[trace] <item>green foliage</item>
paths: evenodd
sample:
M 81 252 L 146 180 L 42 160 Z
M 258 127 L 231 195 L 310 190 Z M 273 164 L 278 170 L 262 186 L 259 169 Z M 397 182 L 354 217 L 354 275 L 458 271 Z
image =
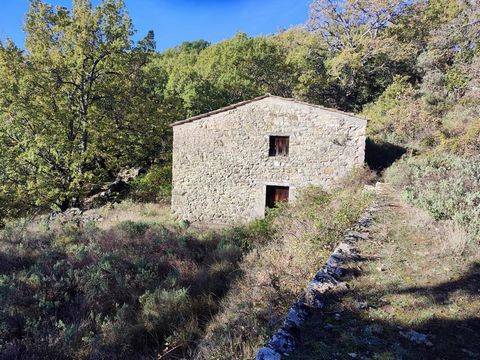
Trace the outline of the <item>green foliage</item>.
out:
M 463 155 L 478 154 L 475 136 L 475 123 L 478 118 L 478 95 L 476 91 L 479 79 L 478 56 L 480 33 L 477 19 L 480 13 L 480 7 L 476 2 L 437 0 L 414 3 L 405 16 L 401 17 L 386 32 L 397 49 L 408 52 L 410 73 L 396 79 L 376 101 L 364 107 L 364 114 L 369 120 L 369 131 L 375 138 L 408 147 L 413 150 L 427 151 L 439 145 L 441 149 Z
M 132 181 L 131 186 L 131 195 L 134 199 L 146 202 L 163 201 L 167 200 L 170 196 L 171 192 L 172 174 L 172 168 L 170 163 L 161 166 L 157 165 L 152 166 L 147 173 L 139 176 Z
M 467 230 L 472 240 L 477 242 L 480 235 L 480 169 L 478 156 L 471 158 L 462 158 L 457 156 L 439 153 L 419 158 L 407 158 L 386 171 L 386 179 L 397 187 L 402 189 L 402 195 L 408 201 L 428 211 L 438 220 L 452 220 Z
M 95 8 L 87 1 L 75 1 L 71 12 L 61 7 L 55 8 L 38 0 L 31 2 L 25 25 L 27 35 L 25 53 L 10 42 L 0 46 L 0 143 L 2 164 L 0 198 L 7 197 L 8 202 L 1 205 L 11 214 L 50 208 L 63 209 L 80 204 L 83 198 L 106 182 L 112 181 L 121 168 L 146 164 L 159 157 L 170 145 L 170 131 L 168 127 L 168 115 L 163 106 L 163 89 L 166 83 L 165 74 L 149 65 L 154 44 L 152 32 L 136 48 L 129 39 L 133 32 L 131 22 L 125 11 L 123 0 L 104 0 Z
M 32 212 L 80 206 L 83 199 L 113 180 L 123 168 L 143 166 L 153 168 L 134 183 L 134 197 L 141 200 L 164 200 L 169 196 L 171 136 L 169 123 L 269 92 L 284 96 L 293 96 L 312 103 L 363 112 L 369 119 L 369 132 L 374 138 L 422 151 L 438 145 L 460 154 L 478 154 L 474 122 L 478 120 L 478 98 L 475 94 L 479 73 L 479 35 L 477 18 L 480 10 L 476 2 L 439 0 L 423 1 L 313 1 L 308 26 L 293 28 L 268 37 L 250 37 L 242 33 L 214 45 L 202 40 L 185 43 L 161 53 L 156 53 L 154 33 L 150 32 L 135 45 L 132 41 L 133 27 L 121 0 L 103 0 L 96 8 L 87 0 L 75 1 L 72 11 L 34 0 L 26 19 L 26 52 L 8 41 L 0 47 L 0 220 Z
M 134 222 L 130 220 L 126 220 L 128 221 L 121 222 L 118 226 L 119 229 L 123 232 L 124 232 L 127 237 L 132 238 L 136 237 L 137 236 L 143 236 L 147 230 L 151 227 L 151 224 L 150 224 L 143 222 Z
M 327 73 L 337 90 L 333 105 L 344 109 L 359 111 L 362 105 L 375 99 L 392 81 L 394 75 L 404 73 L 408 70 L 409 54 L 400 57 L 396 50 L 397 44 L 392 40 L 392 36 L 389 32 L 391 25 L 408 14 L 409 10 L 413 5 L 408 1 L 400 0 L 358 1 L 360 0 L 336 1 L 317 0 L 312 2 L 308 26 L 324 41 L 330 53 L 324 62 Z
M 333 85 L 329 80 L 324 63 L 328 55 L 326 47 L 319 37 L 302 27 L 297 27 L 282 32 L 273 36 L 270 40 L 285 50 L 285 62 L 288 67 L 291 85 L 291 91 L 295 97 L 308 101 L 325 105 L 332 104 L 335 90 Z
M 445 76 L 446 87 L 447 89 L 450 93 L 464 91 L 466 88 L 468 84 L 468 77 L 461 70 L 454 68 L 449 70 L 448 70 Z
M 430 114 L 424 101 L 419 93 L 408 81 L 408 77 L 396 77 L 392 83 L 375 102 L 368 104 L 364 107 L 363 114 L 369 121 L 368 126 L 368 131 L 372 138 L 414 148 L 418 148 L 428 143 L 432 137 L 434 137 L 439 129 L 436 119 Z
M 368 126 L 369 132 L 373 135 L 392 126 L 392 125 L 387 122 L 392 120 L 389 119 L 389 113 L 396 108 L 401 105 L 402 96 L 408 92 L 412 91 L 412 85 L 408 83 L 408 78 L 399 76 L 395 77 L 394 81 L 382 94 L 374 103 L 367 104 L 364 108 L 362 114 L 368 118 L 369 122 Z
M 25 52 L 10 41 L 0 45 L 0 222 L 26 214 L 81 205 L 84 199 L 116 178 L 121 169 L 142 166 L 150 169 L 132 182 L 132 198 L 143 201 L 166 201 L 171 193 L 171 122 L 270 92 L 349 111 L 363 111 L 371 137 L 410 148 L 410 152 L 437 150 L 433 155 L 403 160 L 388 171 L 386 177 L 400 189 L 406 199 L 432 213 L 436 219 L 452 220 L 468 231 L 472 241 L 480 237 L 480 134 L 478 89 L 480 76 L 480 6 L 474 1 L 431 0 L 427 1 L 379 0 L 313 1 L 308 28 L 296 27 L 269 37 L 250 37 L 242 33 L 213 45 L 203 40 L 185 43 L 157 54 L 153 31 L 135 45 L 132 40 L 133 27 L 122 0 L 102 0 L 96 8 L 87 0 L 75 0 L 71 11 L 32 0 L 25 24 L 27 35 Z M 160 357 L 176 348 L 170 355 L 185 357 L 204 326 L 219 309 L 219 300 L 226 294 L 233 279 L 242 274 L 224 300 L 218 317 L 209 326 L 201 350 L 208 358 L 250 357 L 303 287 L 334 244 L 353 223 L 371 199 L 361 189 L 373 176 L 359 172 L 331 193 L 309 187 L 295 205 L 283 205 L 267 214 L 266 218 L 235 228 L 193 236 L 187 222 L 175 223 L 175 232 L 156 223 L 126 220 L 103 230 L 92 224 L 66 222 L 60 230 L 45 223 L 32 230 L 27 221 L 7 225 L 0 233 L 0 353 L 12 358 L 107 358 Z M 457 155 L 439 154 L 440 150 Z
M 162 289 L 157 289 L 153 292 L 148 291 L 138 299 L 142 309 L 142 317 L 146 330 L 153 332 L 153 331 L 163 333 L 173 332 L 178 325 L 185 321 L 184 316 L 188 311 L 190 304 L 188 296 L 188 291 L 185 289 L 170 290 Z
M 168 50 L 155 59 L 153 65 L 169 74 L 165 93 L 168 101 L 175 105 L 178 119 L 203 113 L 227 105 L 270 92 L 279 95 L 289 95 L 290 70 L 285 61 L 284 49 L 266 38 L 261 37 L 255 38 L 250 37 L 241 33 L 229 39 L 212 46 L 202 41 L 195 43 L 185 43 L 173 49 Z

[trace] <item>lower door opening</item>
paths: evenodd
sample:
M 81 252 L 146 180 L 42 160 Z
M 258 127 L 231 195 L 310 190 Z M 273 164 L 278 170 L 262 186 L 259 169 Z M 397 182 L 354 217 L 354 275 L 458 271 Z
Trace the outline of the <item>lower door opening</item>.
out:
M 267 185 L 266 188 L 266 208 L 273 208 L 277 205 L 282 202 L 288 202 L 289 198 L 289 187 L 287 186 L 273 186 Z

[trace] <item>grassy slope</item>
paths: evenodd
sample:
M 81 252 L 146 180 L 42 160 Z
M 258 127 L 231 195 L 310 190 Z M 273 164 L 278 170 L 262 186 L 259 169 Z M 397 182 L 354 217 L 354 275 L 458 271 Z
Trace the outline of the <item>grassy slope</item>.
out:
M 265 220 L 259 220 L 245 226 L 227 229 L 184 228 L 169 217 L 169 211 L 161 205 L 125 203 L 89 211 L 84 216 L 95 221 L 84 222 L 60 217 L 53 224 L 43 218 L 32 223 L 17 221 L 0 231 L 0 299 L 0 353 L 12 359 L 21 355 L 26 358 L 130 358 L 134 357 L 191 358 L 199 338 L 203 337 L 198 355 L 202 358 L 250 358 L 282 320 L 288 308 L 339 239 L 358 218 L 372 198 L 363 191 L 364 182 L 371 180 L 372 173 L 362 170 L 346 181 L 344 188 L 328 193 L 313 187 L 306 190 L 295 204 L 283 206 Z
M 103 358 L 137 358 L 143 355 L 152 359 L 167 352 L 171 355 L 187 355 L 204 326 L 217 310 L 219 300 L 227 290 L 231 282 L 238 274 L 238 263 L 248 242 L 249 229 L 241 228 L 212 231 L 182 228 L 170 218 L 168 208 L 157 204 L 136 204 L 126 203 L 90 211 L 85 215 L 101 221 L 83 223 L 73 220 L 58 219 L 52 224 L 44 218 L 31 222 L 18 220 L 0 231 L 0 358 Z
M 386 359 L 472 359 L 480 358 L 480 257 L 478 252 L 456 256 L 448 251 L 452 234 L 443 233 L 439 224 L 417 209 L 403 203 L 396 196 L 389 194 L 388 205 L 377 216 L 377 221 L 370 240 L 360 244 L 363 260 L 359 263 L 351 264 L 351 268 L 362 268 L 361 275 L 349 281 L 351 288 L 347 293 L 334 295 L 328 310 L 314 314 L 306 324 L 300 336 L 301 344 L 291 359 L 349 359 L 353 358 Z M 414 344 L 399 333 L 411 329 L 426 335 L 430 344 Z

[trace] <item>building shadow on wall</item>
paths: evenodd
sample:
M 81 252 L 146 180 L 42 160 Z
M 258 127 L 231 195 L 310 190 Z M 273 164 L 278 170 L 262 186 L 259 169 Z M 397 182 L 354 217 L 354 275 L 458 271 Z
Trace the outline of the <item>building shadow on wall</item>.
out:
M 366 145 L 365 161 L 370 169 L 379 172 L 381 172 L 393 164 L 397 160 L 401 158 L 406 152 L 405 148 L 386 142 L 372 140 L 374 139 L 367 138 Z

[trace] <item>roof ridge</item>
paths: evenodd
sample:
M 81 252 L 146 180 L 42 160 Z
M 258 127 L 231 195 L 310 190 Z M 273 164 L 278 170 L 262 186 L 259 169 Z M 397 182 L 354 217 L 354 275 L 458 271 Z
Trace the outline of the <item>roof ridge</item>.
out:
M 335 108 L 332 108 L 317 104 L 314 104 L 303 101 L 293 98 L 288 98 L 275 95 L 270 95 L 269 93 L 269 97 L 271 97 L 283 100 L 289 101 L 303 105 L 319 108 L 324 110 L 338 113 L 354 117 L 364 120 L 366 120 L 365 118 L 354 113 L 340 110 Z
M 220 113 L 235 109 L 244 105 L 271 97 L 300 104 L 318 108 L 328 111 L 346 115 L 364 120 L 366 119 L 353 113 L 351 113 L 332 108 L 329 108 L 321 105 L 313 104 L 302 101 L 292 98 L 287 98 L 267 93 L 267 94 L 243 101 L 201 114 L 179 121 L 175 122 L 170 125 L 172 127 L 183 124 L 188 123 Z

